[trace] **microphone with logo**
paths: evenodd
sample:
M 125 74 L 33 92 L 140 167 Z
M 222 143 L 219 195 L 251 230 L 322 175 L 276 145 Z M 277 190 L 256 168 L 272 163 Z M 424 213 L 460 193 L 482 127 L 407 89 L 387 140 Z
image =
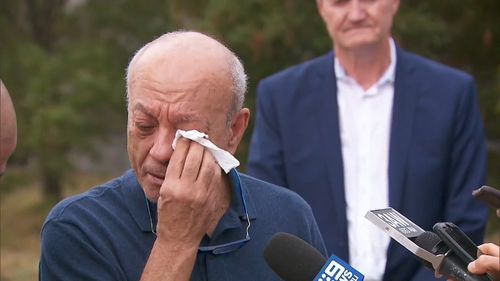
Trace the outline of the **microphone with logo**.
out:
M 476 259 L 477 255 L 481 254 L 476 245 L 455 225 L 449 222 L 444 222 L 436 223 L 433 228 L 433 232 L 429 231 L 425 231 L 395 210 L 391 208 L 372 210 L 367 212 L 365 216 L 368 220 L 383 230 L 395 240 L 415 255 L 422 261 L 424 265 L 432 269 L 435 273 L 436 279 L 444 276 L 459 281 L 492 281 L 488 275 L 474 275 L 467 270 L 468 263 Z
M 280 232 L 274 235 L 267 245 L 264 251 L 264 258 L 273 271 L 286 281 L 363 281 L 364 276 L 355 269 L 334 255 L 327 260 L 319 251 L 300 238 L 291 234 Z

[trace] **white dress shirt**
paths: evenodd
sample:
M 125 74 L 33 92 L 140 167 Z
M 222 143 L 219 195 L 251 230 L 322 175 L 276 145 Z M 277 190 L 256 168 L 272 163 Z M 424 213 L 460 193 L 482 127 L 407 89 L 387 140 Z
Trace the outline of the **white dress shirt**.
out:
M 369 210 L 388 207 L 388 170 L 390 131 L 394 89 L 396 57 L 394 40 L 390 39 L 390 64 L 381 77 L 375 84 L 365 91 L 354 79 L 348 76 L 336 57 L 334 63 L 337 85 L 337 98 L 340 122 L 340 134 L 344 173 L 344 179 L 349 246 L 350 264 L 365 275 L 365 281 L 382 281 L 387 258 L 386 253 L 391 238 L 364 218 L 365 213 Z

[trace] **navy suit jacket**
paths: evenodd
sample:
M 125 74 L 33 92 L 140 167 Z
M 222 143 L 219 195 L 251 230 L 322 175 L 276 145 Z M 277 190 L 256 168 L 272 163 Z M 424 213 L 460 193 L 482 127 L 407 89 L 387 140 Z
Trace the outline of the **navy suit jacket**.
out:
M 486 163 L 486 152 L 483 127 L 476 98 L 475 82 L 470 75 L 397 48 L 397 57 L 389 154 L 389 205 L 400 212 L 425 230 L 432 230 L 432 226 L 439 221 L 455 222 L 476 244 L 482 241 L 487 218 L 487 207 L 473 198 L 471 192 L 485 183 Z M 347 226 L 342 154 L 339 132 L 339 119 L 337 101 L 337 89 L 334 70 L 334 53 L 330 53 L 290 68 L 269 77 L 259 83 L 256 120 L 249 151 L 248 173 L 264 180 L 292 189 L 303 197 L 312 207 L 328 250 L 345 260 L 349 259 Z M 384 280 L 435 280 L 431 271 L 423 267 L 409 251 L 391 240 L 388 250 Z

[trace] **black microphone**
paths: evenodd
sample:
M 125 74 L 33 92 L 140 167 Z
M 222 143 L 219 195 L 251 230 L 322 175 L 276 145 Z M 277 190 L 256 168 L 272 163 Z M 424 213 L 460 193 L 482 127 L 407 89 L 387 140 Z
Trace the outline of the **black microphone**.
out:
M 298 237 L 291 234 L 279 232 L 273 236 L 267 245 L 264 251 L 264 257 L 269 266 L 285 281 L 346 281 L 364 281 L 364 275 L 333 254 L 328 260 L 316 249 Z
M 275 273 L 277 273 L 283 280 L 290 281 L 310 281 L 314 279 L 317 274 L 322 268 L 326 261 L 326 258 L 316 249 L 301 239 L 291 234 L 281 232 L 274 235 L 265 248 L 263 255 L 267 263 Z
M 487 275 L 477 275 L 470 273 L 467 269 L 467 265 L 477 257 L 479 251 L 476 245 L 455 225 L 449 222 L 436 223 L 433 228 L 434 232 L 429 231 L 425 231 L 395 210 L 391 208 L 375 210 L 368 211 L 365 217 L 388 234 L 399 243 L 414 254 L 422 261 L 424 265 L 435 271 L 435 276 L 438 278 L 443 275 L 449 278 L 460 281 L 492 281 Z

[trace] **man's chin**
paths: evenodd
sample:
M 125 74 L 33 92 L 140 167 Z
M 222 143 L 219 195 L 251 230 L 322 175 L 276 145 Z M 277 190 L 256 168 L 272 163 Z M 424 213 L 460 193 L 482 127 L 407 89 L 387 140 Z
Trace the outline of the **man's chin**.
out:
M 148 174 L 141 180 L 139 180 L 142 187 L 146 195 L 146 196 L 150 201 L 155 202 L 158 200 L 159 194 L 160 189 L 163 182 L 163 179 L 158 178 L 149 174 Z
M 347 38 L 344 38 L 343 42 L 338 42 L 342 44 L 344 48 L 352 49 L 365 48 L 374 45 L 379 44 L 377 43 L 381 41 L 380 40 L 372 31 L 368 32 L 369 31 L 356 31 L 358 32 L 353 32 L 345 35 L 350 35 L 348 36 L 344 36 Z
M 153 202 L 157 202 L 159 197 L 159 188 L 148 186 L 143 186 L 143 191 L 144 189 L 145 194 L 149 201 Z

